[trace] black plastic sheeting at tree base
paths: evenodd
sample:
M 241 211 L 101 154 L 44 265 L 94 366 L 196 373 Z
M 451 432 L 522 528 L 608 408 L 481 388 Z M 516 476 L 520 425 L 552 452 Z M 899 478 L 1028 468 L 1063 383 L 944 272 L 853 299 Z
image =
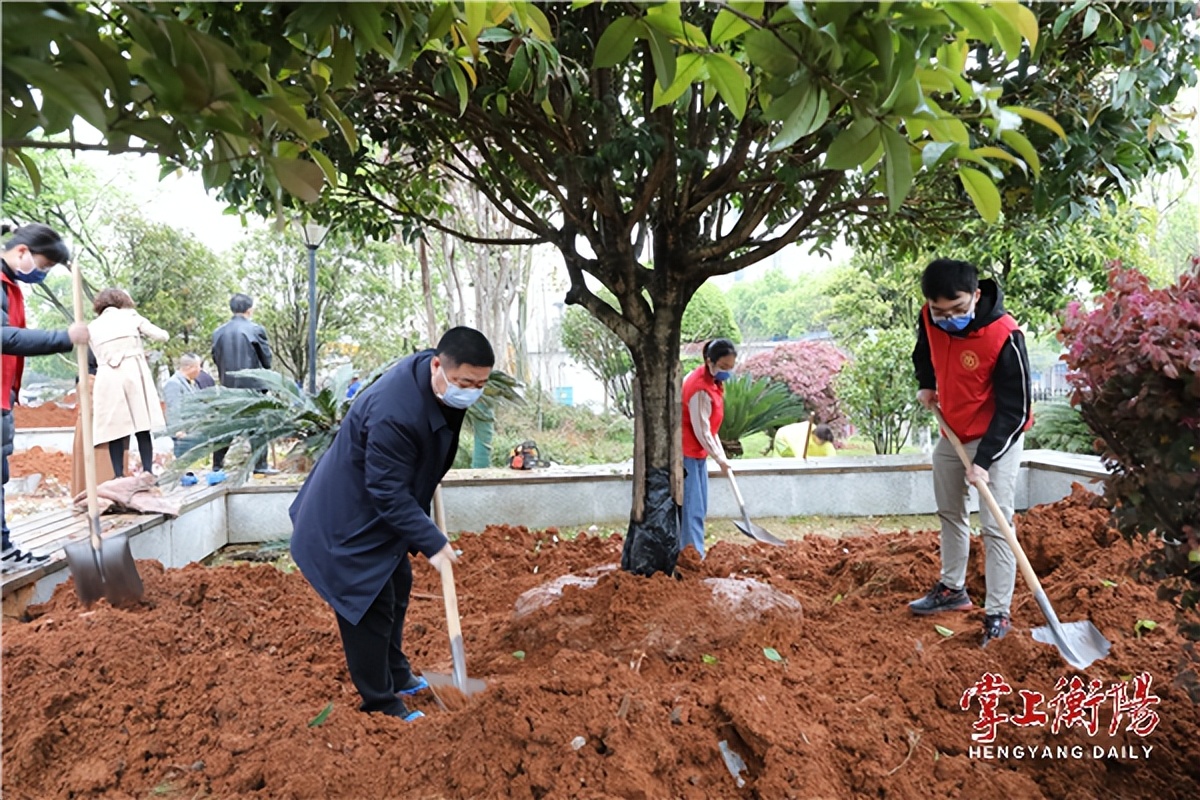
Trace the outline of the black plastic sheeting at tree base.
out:
M 635 574 L 649 576 L 657 572 L 673 575 L 680 550 L 681 510 L 672 497 L 670 486 L 670 471 L 662 468 L 651 468 L 647 470 L 644 520 L 639 522 L 631 519 L 622 554 L 621 565 L 622 569 Z

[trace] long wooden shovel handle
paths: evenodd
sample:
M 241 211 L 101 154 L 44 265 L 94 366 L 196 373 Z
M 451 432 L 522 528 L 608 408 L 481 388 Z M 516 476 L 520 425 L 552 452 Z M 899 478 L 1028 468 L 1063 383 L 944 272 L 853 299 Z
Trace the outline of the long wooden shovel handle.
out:
M 448 631 L 450 639 L 461 638 L 462 635 L 453 570 L 451 564 L 446 561 L 439 570 L 446 615 Z
M 93 441 L 93 421 L 91 409 L 91 392 L 88 365 L 88 344 L 75 345 L 78 374 L 77 394 L 83 452 L 83 459 L 91 544 L 96 551 L 102 547 L 98 521 L 99 517 L 95 456 Z M 83 323 L 83 293 L 81 273 L 77 262 L 71 262 L 73 290 L 73 301 L 74 319 L 76 323 Z
M 1040 582 L 1016 536 L 985 481 L 975 481 L 974 484 L 1013 551 L 1022 576 L 1032 591 L 1037 595 L 1043 592 Z M 934 407 L 933 412 L 943 432 L 952 444 L 963 463 L 969 474 L 972 463 L 958 437 L 946 423 L 940 411 Z
M 439 569 L 441 581 L 449 635 L 452 640 L 461 636 L 461 629 L 453 571 L 450 563 L 446 563 L 443 568 Z M 445 511 L 440 484 L 435 490 L 433 500 L 434 522 L 444 535 L 446 531 Z

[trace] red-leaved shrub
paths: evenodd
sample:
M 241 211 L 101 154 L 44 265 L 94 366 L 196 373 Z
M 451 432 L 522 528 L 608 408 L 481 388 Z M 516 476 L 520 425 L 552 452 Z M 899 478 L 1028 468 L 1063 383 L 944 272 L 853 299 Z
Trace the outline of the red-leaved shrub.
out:
M 1076 303 L 1068 307 L 1060 337 L 1069 350 L 1063 357 L 1071 370 L 1067 378 L 1075 389 L 1073 399 L 1090 429 L 1100 438 L 1099 448 L 1110 475 L 1106 481 L 1106 494 L 1113 500 L 1115 521 L 1124 536 L 1159 534 L 1166 545 L 1158 558 L 1164 574 L 1188 579 L 1193 586 L 1182 591 L 1181 604 L 1188 608 L 1200 601 L 1200 259 L 1193 259 L 1193 270 L 1171 286 L 1155 290 L 1141 273 L 1114 266 L 1109 273 L 1109 290 L 1098 298 L 1094 309 L 1086 312 Z
M 751 356 L 738 369 L 755 377 L 768 377 L 785 383 L 791 392 L 802 399 L 816 423 L 831 424 L 839 439 L 847 433 L 848 421 L 841 410 L 834 389 L 833 381 L 847 359 L 837 347 L 827 342 L 800 341 L 779 344 L 772 351 Z

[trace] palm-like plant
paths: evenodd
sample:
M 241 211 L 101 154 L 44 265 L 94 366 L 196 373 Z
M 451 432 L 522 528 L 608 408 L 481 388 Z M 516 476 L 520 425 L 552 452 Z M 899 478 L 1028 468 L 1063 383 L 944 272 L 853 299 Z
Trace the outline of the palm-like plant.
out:
M 253 466 L 275 441 L 291 442 L 284 460 L 294 463 L 304 460 L 313 462 L 328 450 L 354 399 L 345 395 L 355 372 L 349 364 L 339 369 L 330 382 L 315 395 L 310 395 L 294 382 L 273 371 L 259 369 L 239 371 L 231 374 L 257 379 L 262 389 L 235 389 L 218 386 L 198 392 L 184 400 L 178 422 L 167 431 L 170 435 L 183 431 L 193 444 L 176 462 L 176 466 L 168 474 L 168 480 L 178 477 L 185 465 L 207 457 L 214 451 L 241 441 L 249 444 L 250 454 L 230 476 L 233 483 L 245 482 Z M 517 379 L 495 369 L 489 377 L 483 398 L 468 410 L 467 419 L 472 425 L 483 424 L 494 417 L 495 404 L 506 402 L 523 403 Z M 367 375 L 357 396 L 397 362 L 392 361 Z
M 757 378 L 744 374 L 738 374 L 724 384 L 724 416 L 718 435 L 728 455 L 741 455 L 743 451 L 740 439 L 757 432 L 772 430 L 804 419 L 807 415 L 803 401 L 792 393 L 785 384 L 768 378 Z

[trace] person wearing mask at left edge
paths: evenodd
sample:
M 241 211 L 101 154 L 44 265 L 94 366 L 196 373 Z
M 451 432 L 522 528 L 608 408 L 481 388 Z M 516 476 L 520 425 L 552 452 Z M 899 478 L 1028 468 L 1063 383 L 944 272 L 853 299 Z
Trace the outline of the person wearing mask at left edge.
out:
M 412 585 L 410 554 L 421 553 L 439 571 L 456 559 L 456 552 L 429 514 L 434 491 L 453 463 L 466 410 L 481 397 L 495 360 L 491 345 L 479 330 L 456 326 L 445 333 L 435 349 L 422 351 L 400 361 L 354 398 L 328 452 L 319 459 L 288 511 L 293 523 L 291 553 L 302 574 L 335 612 L 350 676 L 362 699 L 360 711 L 384 714 L 410 722 L 424 715 L 408 709 L 402 698 L 429 687 L 424 678 L 416 677 L 402 648 L 403 628 Z
M 57 232 L 47 226 L 35 223 L 22 226 L 8 239 L 3 251 L 3 336 L 0 363 L 0 390 L 3 406 L 3 484 L 9 481 L 8 457 L 13 451 L 15 432 L 12 408 L 18 401 L 26 357 L 70 352 L 76 344 L 87 344 L 89 337 L 87 325 L 81 322 L 74 323 L 65 330 L 39 330 L 26 328 L 25 298 L 17 282 L 41 283 L 54 265 L 71 261 L 69 250 Z M 11 540 L 5 513 L 3 527 L 3 550 L 1 560 L 3 573 L 19 571 L 42 565 L 49 557 L 21 551 Z M 0 488 L 0 515 L 3 508 L 3 492 Z
M 727 476 L 732 469 L 717 434 L 724 416 L 724 382 L 731 378 L 737 355 L 735 345 L 728 339 L 716 339 L 704 344 L 703 362 L 684 379 L 682 387 L 683 414 L 682 423 L 684 467 L 683 518 L 681 528 L 680 550 L 690 545 L 695 548 L 701 557 L 705 556 L 705 519 L 707 512 L 708 488 L 707 459 L 710 455 Z

